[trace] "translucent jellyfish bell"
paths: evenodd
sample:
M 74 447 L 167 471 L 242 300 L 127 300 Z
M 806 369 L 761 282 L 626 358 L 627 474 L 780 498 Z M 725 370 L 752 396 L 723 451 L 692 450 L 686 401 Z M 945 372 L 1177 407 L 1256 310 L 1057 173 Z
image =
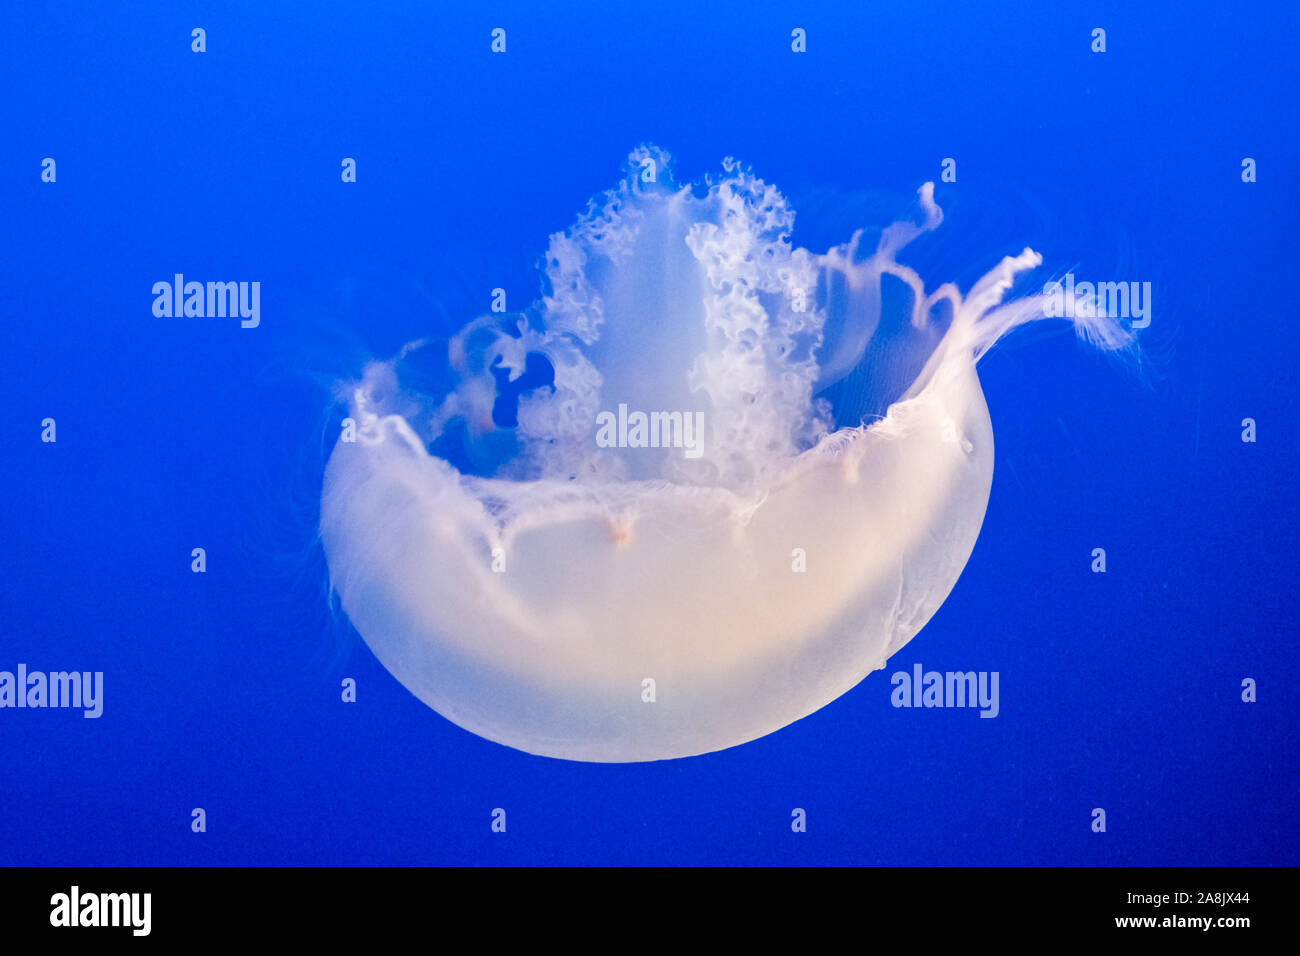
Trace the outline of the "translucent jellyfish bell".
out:
M 348 615 L 384 666 L 428 706 L 473 733 L 531 753 L 587 761 L 642 761 L 701 754 L 749 741 L 810 714 L 851 688 L 914 637 L 949 594 L 973 549 L 987 506 L 993 470 L 992 429 L 974 365 L 1007 330 L 1045 315 L 1041 295 L 1002 302 L 1016 275 L 1041 263 L 1032 250 L 1003 260 L 964 296 L 950 283 L 927 295 L 920 277 L 894 259 L 901 247 L 942 221 L 930 183 L 920 189 L 921 222 L 890 225 L 874 250 L 861 250 L 861 235 L 821 256 L 789 245 L 793 213 L 777 190 L 732 161 L 700 191 L 672 186 L 665 153 L 646 147 L 633 153 L 624 182 L 596 199 L 569 232 L 552 236 L 544 267 L 547 293 L 524 314 L 479 318 L 446 343 L 414 343 L 392 361 L 371 363 L 347 394 L 357 439 L 337 443 L 326 470 L 320 530 L 334 586 Z M 522 394 L 514 429 L 493 423 L 503 383 L 519 380 L 533 354 L 546 356 L 555 382 Z M 1082 297 L 1072 309 L 1078 331 L 1103 348 L 1122 347 L 1130 335 Z M 891 316 L 881 303 L 886 273 L 911 287 L 910 313 Z M 464 462 L 460 470 L 435 452 L 454 434 Z

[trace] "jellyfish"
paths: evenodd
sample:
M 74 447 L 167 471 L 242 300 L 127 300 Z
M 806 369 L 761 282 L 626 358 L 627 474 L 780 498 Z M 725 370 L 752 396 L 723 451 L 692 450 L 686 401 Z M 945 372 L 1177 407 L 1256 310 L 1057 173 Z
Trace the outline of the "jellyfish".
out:
M 731 158 L 700 184 L 677 185 L 667 152 L 645 145 L 630 154 L 622 181 L 594 199 L 569 230 L 551 236 L 541 267 L 542 295 L 523 312 L 480 315 L 450 338 L 415 341 L 339 388 L 355 433 L 339 438 L 324 469 L 320 529 L 333 594 L 379 662 L 418 699 L 466 731 L 532 754 L 594 762 L 651 761 L 703 754 L 752 741 L 801 719 L 847 692 L 915 637 L 953 589 L 981 530 L 993 474 L 993 434 L 975 365 L 1000 336 L 1048 314 L 1041 293 L 1006 299 L 1017 277 L 1042 263 L 1032 249 L 1004 258 L 963 295 L 952 282 L 930 290 L 897 254 L 944 218 L 930 182 L 918 189 L 919 213 L 881 230 L 873 248 L 862 232 L 821 254 L 791 245 L 794 210 L 777 189 Z M 1106 350 L 1126 347 L 1133 334 L 1082 295 L 1069 311 L 1079 336 Z M 909 300 L 899 308 L 883 293 L 888 275 Z M 543 367 L 545 383 L 524 389 L 534 367 Z

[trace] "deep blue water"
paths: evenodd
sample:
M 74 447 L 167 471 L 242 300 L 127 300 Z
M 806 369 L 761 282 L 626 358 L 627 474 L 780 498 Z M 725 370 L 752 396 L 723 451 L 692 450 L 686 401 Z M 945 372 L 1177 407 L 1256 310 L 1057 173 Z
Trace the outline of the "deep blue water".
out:
M 1296 864 L 1300 798 L 1296 656 L 1297 332 L 1289 290 L 1296 277 L 1296 7 L 1292 4 L 922 3 L 848 4 L 451 5 L 36 4 L 10 10 L 0 71 L 0 197 L 8 384 L 0 458 L 0 669 L 104 671 L 104 716 L 92 721 L 70 710 L 0 710 L 0 863 L 473 863 Z M 615 179 L 630 148 L 649 140 L 671 151 L 687 180 L 734 154 L 784 190 L 800 213 L 794 241 L 817 250 L 907 213 L 912 193 L 954 156 L 959 180 L 936 187 L 947 221 L 921 248 L 927 281 L 970 283 L 1003 256 L 1032 245 L 1053 272 L 1153 282 L 1154 309 L 1138 371 L 1105 360 L 1060 327 L 1018 332 L 980 364 L 998 450 L 991 501 L 977 548 L 947 603 L 891 664 L 821 711 L 755 743 L 701 757 L 647 765 L 588 765 L 535 757 L 474 737 L 429 710 L 388 674 L 327 601 L 325 560 L 314 540 L 322 470 L 339 421 L 329 386 L 419 335 L 448 333 L 484 310 L 490 288 L 532 299 L 544 243 Z M 887 675 L 913 665 L 1000 672 L 1000 716 L 982 721 L 972 710 L 891 708 Z M 261 324 L 153 316 L 151 285 L 176 274 L 261 281 Z M 507 28 L 508 53 L 491 55 L 489 30 Z M 358 680 L 358 703 L 339 702 L 342 678 Z M 339 181 L 343 156 L 358 159 L 358 182 Z M 807 29 L 808 53 L 790 52 L 791 28 Z M 190 573 L 191 548 L 207 549 L 207 573 Z M 494 807 L 508 809 L 508 833 L 489 831 Z M 1092 28 L 1107 29 L 1107 52 L 1089 51 Z M 1094 547 L 1107 549 L 1107 573 L 1089 571 Z M 207 52 L 191 53 L 191 28 L 207 30 Z M 807 810 L 807 833 L 790 832 L 793 807 Z M 191 833 L 192 808 L 207 810 L 207 833 Z M 1242 158 L 1257 160 L 1258 182 L 1242 183 Z M 44 418 L 57 420 L 57 443 L 40 441 Z M 57 160 L 57 182 L 41 182 L 43 158 Z M 1106 833 L 1090 829 L 1094 807 L 1107 810 Z M 1246 677 L 1258 682 L 1258 702 L 1240 700 Z M 1248 416 L 1259 440 L 1240 440 Z

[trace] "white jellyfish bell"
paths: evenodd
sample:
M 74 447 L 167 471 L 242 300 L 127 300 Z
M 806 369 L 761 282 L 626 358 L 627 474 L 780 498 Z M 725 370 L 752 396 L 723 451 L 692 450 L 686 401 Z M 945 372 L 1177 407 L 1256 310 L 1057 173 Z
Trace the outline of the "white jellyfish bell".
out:
M 664 153 L 648 147 L 632 153 L 625 181 L 599 198 L 567 233 L 552 236 L 545 264 L 547 294 L 524 315 L 482 317 L 443 344 L 415 343 L 390 362 L 372 362 L 346 392 L 357 438 L 338 442 L 326 467 L 320 529 L 333 587 L 352 622 L 385 667 L 425 704 L 474 734 L 535 754 L 586 761 L 646 761 L 706 753 L 753 740 L 817 710 L 851 688 L 913 638 L 944 601 L 972 552 L 986 510 L 993 470 L 993 430 L 974 366 L 1007 330 L 1045 315 L 1043 295 L 1002 302 L 1016 275 L 1040 264 L 1033 250 L 1003 260 L 964 296 L 950 283 L 926 295 L 920 276 L 894 259 L 903 245 L 942 222 L 931 183 L 920 188 L 921 222 L 890 225 L 873 251 L 859 249 L 861 235 L 821 256 L 790 246 L 793 212 L 778 191 L 732 161 L 699 192 L 671 185 Z M 555 382 L 520 396 L 514 429 L 492 422 L 501 382 L 519 378 L 534 352 L 549 359 Z M 1078 332 L 1105 349 L 1125 346 L 1130 334 L 1081 297 L 1071 309 Z M 432 451 L 455 425 L 462 445 L 497 455 L 489 474 L 459 469 Z M 411 354 L 433 347 L 455 377 L 438 387 L 408 369 Z M 911 287 L 911 309 L 892 316 L 881 304 L 886 273 Z

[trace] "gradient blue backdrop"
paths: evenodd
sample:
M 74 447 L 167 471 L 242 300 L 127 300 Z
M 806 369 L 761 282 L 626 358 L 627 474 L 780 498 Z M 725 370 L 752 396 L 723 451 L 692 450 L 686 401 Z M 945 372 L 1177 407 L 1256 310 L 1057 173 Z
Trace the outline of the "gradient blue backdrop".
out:
M 1296 320 L 1296 6 L 1216 3 L 831 4 L 140 4 L 34 4 L 10 9 L 0 66 L 0 176 L 7 383 L 0 461 L 0 668 L 104 670 L 105 714 L 97 721 L 66 711 L 0 710 L 0 863 L 925 863 L 1210 864 L 1299 863 L 1296 623 Z M 1138 374 L 1082 348 L 1063 327 L 1018 333 L 980 366 L 998 446 L 992 499 L 976 550 L 946 605 L 889 667 L 818 713 L 762 740 L 717 754 L 652 765 L 584 765 L 529 756 L 469 735 L 426 708 L 385 671 L 326 602 L 324 560 L 312 541 L 322 464 L 338 428 L 329 385 L 412 338 L 451 330 L 483 310 L 498 285 L 520 306 L 537 292 L 536 258 L 643 140 L 667 147 L 688 179 L 733 154 L 782 187 L 800 212 L 794 241 L 818 249 L 908 212 L 910 195 L 954 156 L 959 182 L 937 188 L 948 221 L 917 250 L 928 283 L 972 281 L 1002 256 L 1033 245 L 1055 272 L 1153 282 L 1155 311 Z M 914 664 L 1001 672 L 1001 714 L 891 708 L 887 675 Z M 262 324 L 153 317 L 150 285 L 173 275 L 262 281 Z M 508 54 L 487 52 L 495 26 L 508 29 Z M 359 182 L 340 183 L 341 157 L 358 159 Z M 492 808 L 508 809 L 508 834 L 489 832 Z M 1089 572 L 1092 548 L 1107 548 L 1109 573 Z M 339 702 L 342 678 L 358 679 L 359 702 Z M 791 28 L 807 29 L 808 53 L 790 53 Z M 57 445 L 38 441 L 45 416 L 58 420 Z M 208 573 L 189 572 L 194 546 L 207 548 Z M 208 833 L 190 832 L 191 808 L 207 809 Z M 808 833 L 791 833 L 791 808 L 807 809 Z M 1240 702 L 1242 678 L 1258 680 L 1259 702 Z M 1259 442 L 1241 443 L 1242 418 L 1258 420 Z M 1092 808 L 1107 809 L 1108 833 L 1090 832 Z M 1090 53 L 1090 31 L 1107 29 L 1108 52 Z M 1245 156 L 1259 161 L 1259 182 L 1240 182 Z M 189 52 L 194 26 L 207 29 L 207 53 Z M 57 159 L 58 183 L 39 182 L 45 156 Z

